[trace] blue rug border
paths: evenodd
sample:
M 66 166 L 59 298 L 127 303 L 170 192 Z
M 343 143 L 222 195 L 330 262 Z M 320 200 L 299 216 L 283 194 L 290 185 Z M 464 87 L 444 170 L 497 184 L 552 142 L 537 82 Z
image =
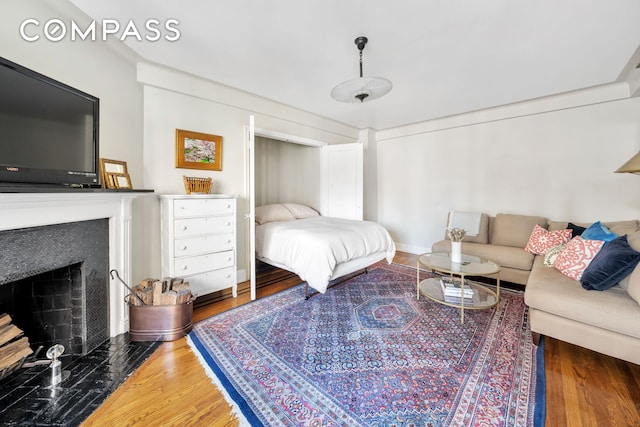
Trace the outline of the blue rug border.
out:
M 249 424 L 252 426 L 261 426 L 266 427 L 251 408 L 247 402 L 236 389 L 219 367 L 214 359 L 206 349 L 198 337 L 196 331 L 190 331 L 189 336 L 201 355 L 231 398 L 237 405 Z
M 533 421 L 534 427 L 544 427 L 546 419 L 546 379 L 545 374 L 544 351 L 544 337 L 541 336 L 538 348 L 536 352 L 536 360 L 537 364 L 536 371 L 536 392 L 535 396 L 534 419 Z

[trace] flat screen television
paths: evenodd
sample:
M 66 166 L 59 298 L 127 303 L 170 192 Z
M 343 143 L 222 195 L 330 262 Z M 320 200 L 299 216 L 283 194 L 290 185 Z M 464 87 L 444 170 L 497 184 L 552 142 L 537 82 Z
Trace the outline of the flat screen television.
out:
M 0 57 L 0 191 L 9 186 L 37 186 L 100 187 L 100 179 L 98 158 L 99 154 L 98 128 L 99 122 L 99 99 L 93 96 Z

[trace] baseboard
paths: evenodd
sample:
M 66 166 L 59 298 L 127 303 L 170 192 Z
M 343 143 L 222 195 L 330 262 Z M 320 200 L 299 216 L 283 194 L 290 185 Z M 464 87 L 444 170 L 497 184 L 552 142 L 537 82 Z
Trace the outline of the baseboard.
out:
M 395 243 L 397 251 L 404 252 L 412 254 L 417 255 L 429 252 L 431 252 L 431 247 L 413 245 L 401 243 Z

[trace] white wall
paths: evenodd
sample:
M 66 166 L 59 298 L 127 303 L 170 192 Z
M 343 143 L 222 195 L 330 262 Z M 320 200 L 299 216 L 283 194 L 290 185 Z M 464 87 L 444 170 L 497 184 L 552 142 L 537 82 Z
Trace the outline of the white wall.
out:
M 238 281 L 244 280 L 249 263 L 248 244 L 248 227 L 252 225 L 243 217 L 248 211 L 248 183 L 246 179 L 249 154 L 245 142 L 250 113 L 255 115 L 255 127 L 329 143 L 350 142 L 358 138 L 358 130 L 296 109 L 174 70 L 147 63 L 139 63 L 138 68 L 138 79 L 144 86 L 144 185 L 161 194 L 184 194 L 182 175 L 213 178 L 213 192 L 238 196 Z M 175 168 L 175 128 L 219 135 L 223 137 L 222 171 L 218 172 Z M 147 275 L 153 275 L 160 271 L 159 211 L 158 202 L 147 200 L 145 210 L 149 214 L 144 225 L 147 238 L 145 242 L 150 252 Z
M 100 156 L 127 162 L 133 185 L 138 188 L 142 187 L 143 160 L 142 155 L 142 90 L 136 79 L 135 57 L 118 42 L 88 41 L 71 41 L 67 39 L 57 42 L 52 42 L 43 37 L 32 43 L 22 39 L 19 33 L 20 24 L 27 18 L 38 19 L 42 24 L 53 17 L 69 23 L 71 19 L 82 25 L 90 20 L 67 2 L 45 2 L 38 0 L 3 0 L 0 4 L 0 56 L 100 98 Z M 144 221 L 145 214 L 140 203 L 134 202 L 134 232 L 133 274 L 136 278 L 141 276 L 146 262 L 144 235 L 137 225 Z
M 424 123 L 376 133 L 376 158 L 377 178 L 368 184 L 377 188 L 377 204 L 372 210 L 376 219 L 388 228 L 400 249 L 416 253 L 429 250 L 432 243 L 443 238 L 447 211 L 453 210 L 481 211 L 493 215 L 500 212 L 539 215 L 555 220 L 589 221 L 640 218 L 640 176 L 612 173 L 640 149 L 640 99 L 620 97 L 621 86 L 599 88 L 592 93 L 583 92 L 520 104 L 429 123 Z
M 321 205 L 320 176 L 320 159 L 321 151 L 320 147 L 314 147 L 256 136 L 255 143 L 256 158 L 255 163 L 256 187 L 256 206 L 274 203 L 289 202 L 305 204 L 319 210 Z

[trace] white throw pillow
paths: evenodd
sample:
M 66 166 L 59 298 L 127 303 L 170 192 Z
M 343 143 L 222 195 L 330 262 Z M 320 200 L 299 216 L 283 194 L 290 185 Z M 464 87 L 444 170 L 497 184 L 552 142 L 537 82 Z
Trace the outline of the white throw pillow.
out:
M 311 207 L 305 205 L 293 203 L 282 203 L 291 213 L 296 219 L 310 218 L 319 216 L 319 213 Z
M 269 222 L 280 221 L 284 221 L 295 220 L 296 218 L 292 215 L 291 211 L 281 204 L 270 204 L 256 207 L 255 212 L 255 222 L 261 225 Z

